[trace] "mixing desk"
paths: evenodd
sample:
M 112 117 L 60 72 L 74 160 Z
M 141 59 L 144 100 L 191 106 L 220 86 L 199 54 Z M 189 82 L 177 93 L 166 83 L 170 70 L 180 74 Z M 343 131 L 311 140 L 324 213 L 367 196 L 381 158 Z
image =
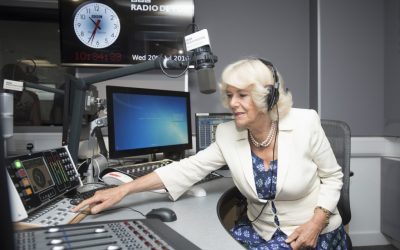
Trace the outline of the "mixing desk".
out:
M 195 250 L 199 248 L 182 236 L 159 220 L 153 219 L 144 219 L 142 220 L 126 220 L 90 223 L 82 223 L 63 226 L 39 228 L 24 230 L 15 232 L 15 237 L 16 249 L 38 249 L 42 250 L 49 249 L 53 250 L 74 249 L 92 250 L 105 249 L 109 250 L 130 249 L 152 249 L 157 250 L 188 249 Z

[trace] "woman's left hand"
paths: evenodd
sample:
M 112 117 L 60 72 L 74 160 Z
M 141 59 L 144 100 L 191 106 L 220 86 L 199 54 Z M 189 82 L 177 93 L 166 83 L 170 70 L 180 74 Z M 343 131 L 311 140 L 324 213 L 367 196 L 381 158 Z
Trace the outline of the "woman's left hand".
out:
M 293 249 L 294 250 L 311 249 L 315 249 L 316 245 L 317 245 L 318 237 L 322 229 L 321 223 L 317 222 L 313 219 L 300 226 L 287 238 L 286 243 L 290 244 L 290 245 Z

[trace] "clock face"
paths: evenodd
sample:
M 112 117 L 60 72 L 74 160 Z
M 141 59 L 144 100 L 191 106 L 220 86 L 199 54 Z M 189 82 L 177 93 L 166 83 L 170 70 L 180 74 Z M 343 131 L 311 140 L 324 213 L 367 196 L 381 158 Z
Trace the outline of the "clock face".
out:
M 73 24 L 75 33 L 79 40 L 84 44 L 89 47 L 99 49 L 105 48 L 109 46 L 114 43 L 117 39 L 119 35 L 121 26 L 120 25 L 120 21 L 117 15 L 113 9 L 106 5 L 101 3 L 92 2 L 82 6 L 78 8 L 75 14 Z

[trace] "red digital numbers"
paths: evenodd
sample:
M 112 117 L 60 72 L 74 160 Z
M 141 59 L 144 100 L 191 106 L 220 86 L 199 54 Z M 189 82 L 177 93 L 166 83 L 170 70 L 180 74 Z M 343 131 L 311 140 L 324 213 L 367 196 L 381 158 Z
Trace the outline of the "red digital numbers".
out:
M 76 51 L 74 54 L 74 60 L 77 61 L 84 63 L 121 63 L 122 61 L 122 54 L 117 52 L 118 53 L 112 53 L 114 52 L 109 53 L 99 52 L 94 52 Z

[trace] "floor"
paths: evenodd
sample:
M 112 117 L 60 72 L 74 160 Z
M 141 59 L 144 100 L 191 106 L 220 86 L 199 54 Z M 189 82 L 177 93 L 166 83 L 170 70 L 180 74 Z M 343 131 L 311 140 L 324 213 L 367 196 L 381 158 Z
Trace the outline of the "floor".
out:
M 398 250 L 398 249 L 391 245 L 385 245 L 383 246 L 367 246 L 353 247 L 353 250 Z

